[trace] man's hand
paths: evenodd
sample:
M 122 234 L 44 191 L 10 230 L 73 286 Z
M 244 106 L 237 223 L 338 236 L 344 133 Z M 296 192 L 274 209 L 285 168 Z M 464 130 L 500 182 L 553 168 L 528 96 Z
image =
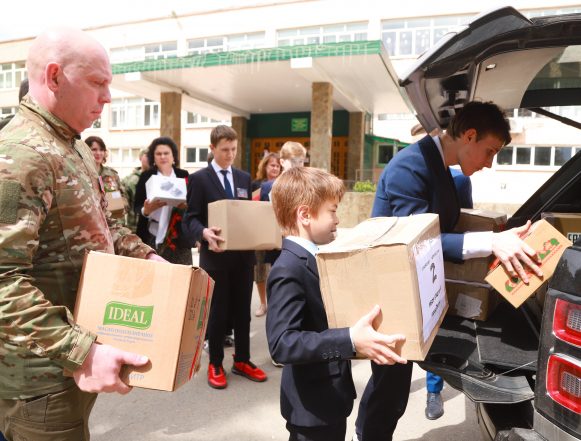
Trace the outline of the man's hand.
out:
M 380 307 L 376 304 L 369 313 L 362 317 L 350 330 L 351 337 L 356 350 L 360 354 L 380 365 L 392 365 L 396 363 L 406 364 L 407 360 L 398 355 L 396 352 L 400 352 L 401 347 L 406 340 L 405 336 L 400 334 L 388 335 L 383 334 L 376 331 L 373 326 L 381 312 Z
M 91 347 L 90 351 L 81 367 L 72 373 L 75 381 L 81 390 L 92 393 L 105 392 L 117 392 L 121 394 L 127 394 L 132 388 L 120 380 L 119 374 L 123 365 L 143 366 L 149 362 L 147 357 L 137 354 L 121 350 L 109 345 L 103 344 L 93 343 Z
M 224 238 L 220 237 L 219 235 L 222 230 L 218 227 L 211 227 L 203 229 L 203 237 L 208 243 L 209 249 L 214 252 L 219 253 L 225 251 L 219 248 L 219 243 L 224 242 Z
M 502 264 L 508 273 L 513 277 L 517 276 L 521 278 L 525 284 L 529 284 L 529 277 L 523 264 L 529 267 L 538 277 L 543 277 L 542 271 L 536 263 L 536 251 L 523 241 L 521 237 L 525 236 L 529 231 L 531 224 L 530 219 L 525 225 L 499 233 L 493 233 L 492 250 L 494 254 Z
M 155 200 L 151 202 L 147 199 L 144 202 L 143 209 L 143 213 L 146 217 L 150 216 L 151 213 L 164 206 L 167 205 L 166 202 L 159 200 Z
M 160 262 L 169 263 L 168 261 L 154 252 L 150 252 L 146 257 L 147 260 L 151 260 Z

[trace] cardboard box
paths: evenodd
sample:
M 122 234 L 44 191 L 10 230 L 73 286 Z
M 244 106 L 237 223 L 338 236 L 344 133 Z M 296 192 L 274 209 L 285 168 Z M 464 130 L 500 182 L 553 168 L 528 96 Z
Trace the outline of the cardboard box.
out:
M 107 206 L 108 210 L 112 213 L 113 217 L 120 218 L 124 216 L 125 212 L 126 200 L 122 196 L 120 191 L 115 191 L 111 192 L 106 192 L 105 197 L 107 201 Z
M 186 202 L 187 193 L 186 182 L 184 178 L 173 178 L 157 174 L 158 175 L 153 175 L 146 181 L 146 191 L 147 199 L 151 202 L 161 200 L 170 206 L 177 206 L 185 202 Z
M 463 283 L 446 280 L 446 291 L 449 305 L 448 314 L 475 320 L 485 321 L 497 306 L 499 301 L 499 297 L 495 290 L 488 284 L 474 283 Z
M 236 200 L 225 199 L 208 204 L 208 226 L 221 228 L 220 236 L 226 240 L 219 245 L 222 250 L 265 250 L 280 249 L 282 244 L 282 233 L 277 223 L 271 203 L 262 201 Z
M 507 221 L 506 214 L 491 211 L 475 209 L 461 209 L 460 217 L 454 231 L 459 233 L 470 232 L 492 231 L 497 232 L 502 231 Z M 469 259 L 460 264 L 449 262 L 444 263 L 445 278 L 458 281 L 476 282 L 483 283 L 490 269 L 490 265 L 493 260 L 492 256 L 479 258 Z
M 214 283 L 204 270 L 184 265 L 179 265 L 95 252 L 91 252 L 86 255 L 74 313 L 76 323 L 96 334 L 98 342 L 109 344 L 118 348 L 148 356 L 150 361 L 146 366 L 139 368 L 126 366 L 121 373 L 122 380 L 131 386 L 172 391 L 186 383 L 199 368 Z
M 459 219 L 454 230 L 456 232 L 473 232 L 492 231 L 496 232 L 503 231 L 507 221 L 507 215 L 502 213 L 492 211 L 476 209 L 470 209 L 462 208 Z
M 541 218 L 544 219 L 552 225 L 573 243 L 581 238 L 581 213 L 560 213 L 546 212 L 541 214 Z
M 490 265 L 494 259 L 492 255 L 489 257 L 475 258 L 466 260 L 461 263 L 454 263 L 446 261 L 444 263 L 444 270 L 446 279 L 469 282 L 476 282 L 483 283 L 485 278 L 490 270 Z
M 351 327 L 377 303 L 382 309 L 382 321 L 378 328 L 379 332 L 387 334 L 403 333 L 407 339 L 402 348 L 402 356 L 410 360 L 423 360 L 431 345 L 447 309 L 443 263 L 443 257 L 438 218 L 436 214 L 422 214 L 400 218 L 375 218 L 367 220 L 350 229 L 343 229 L 337 239 L 330 244 L 319 248 L 317 259 L 322 294 L 330 328 Z
M 523 239 L 530 246 L 537 251 L 537 256 L 541 263 L 540 266 L 543 272 L 544 277 L 541 279 L 533 273 L 529 273 L 530 277 L 529 285 L 525 285 L 519 277 L 510 277 L 502 265 L 499 265 L 489 273 L 485 280 L 491 285 L 514 306 L 518 307 L 546 281 L 553 275 L 555 269 L 559 259 L 567 247 L 571 246 L 571 242 L 557 230 L 545 220 L 541 219 L 533 224 L 530 234 Z

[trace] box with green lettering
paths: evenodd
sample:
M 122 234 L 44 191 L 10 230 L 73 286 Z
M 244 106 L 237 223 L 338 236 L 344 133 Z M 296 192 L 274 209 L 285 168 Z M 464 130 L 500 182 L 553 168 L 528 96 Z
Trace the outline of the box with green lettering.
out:
M 151 362 L 141 368 L 125 366 L 121 375 L 123 381 L 132 386 L 169 391 L 173 391 L 187 382 L 199 368 L 214 284 L 206 272 L 200 268 L 133 258 L 91 251 L 85 258 L 74 314 L 77 324 L 97 335 L 97 342 L 108 344 L 124 350 L 146 355 Z

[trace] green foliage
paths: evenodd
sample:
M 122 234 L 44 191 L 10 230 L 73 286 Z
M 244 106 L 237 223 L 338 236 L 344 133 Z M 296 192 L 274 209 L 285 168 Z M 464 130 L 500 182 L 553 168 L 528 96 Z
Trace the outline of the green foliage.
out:
M 353 190 L 355 192 L 375 192 L 376 190 L 376 184 L 368 180 L 366 181 L 358 181 L 354 183 Z

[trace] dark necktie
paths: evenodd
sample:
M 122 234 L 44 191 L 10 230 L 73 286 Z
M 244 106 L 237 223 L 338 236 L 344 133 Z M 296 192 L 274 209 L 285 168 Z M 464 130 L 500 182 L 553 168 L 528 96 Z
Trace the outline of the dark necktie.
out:
M 225 192 L 228 199 L 234 199 L 232 188 L 229 181 L 227 177 L 228 173 L 228 170 L 220 170 L 220 172 L 223 176 L 224 178 L 224 182 Z

